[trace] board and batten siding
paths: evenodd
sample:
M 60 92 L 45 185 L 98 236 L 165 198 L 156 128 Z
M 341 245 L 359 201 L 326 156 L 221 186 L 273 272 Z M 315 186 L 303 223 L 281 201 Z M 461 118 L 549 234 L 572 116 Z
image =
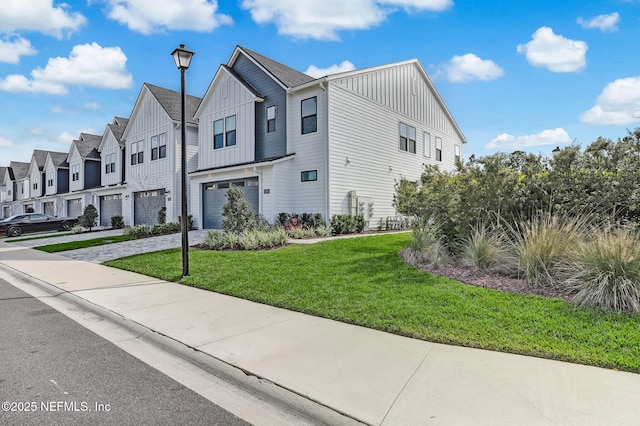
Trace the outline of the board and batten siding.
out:
M 102 159 L 101 176 L 101 182 L 102 186 L 108 186 L 117 184 L 121 182 L 123 162 L 121 147 L 111 131 L 107 131 L 106 138 L 104 142 L 102 151 L 100 153 Z M 105 173 L 106 157 L 111 154 L 114 154 L 115 164 L 115 172 L 111 173 Z
M 69 188 L 70 192 L 79 191 L 84 189 L 84 171 L 83 162 L 81 156 L 78 151 L 74 144 L 72 145 L 71 152 L 68 163 L 70 172 L 69 175 Z M 73 179 L 73 174 L 74 166 L 78 166 L 79 179 L 75 181 Z
M 329 86 L 329 124 L 330 206 L 331 214 L 349 214 L 349 191 L 356 191 L 357 196 L 373 198 L 374 206 L 370 226 L 375 226 L 378 219 L 397 215 L 393 202 L 396 182 L 403 178 L 419 180 L 425 164 L 438 164 L 442 170 L 454 170 L 454 145 L 462 145 L 462 141 L 447 133 L 455 126 L 446 124 L 437 129 L 430 124 L 418 119 L 427 116 L 439 116 L 437 112 L 421 112 L 415 116 L 407 115 L 407 111 L 420 112 L 421 108 L 409 106 L 419 102 L 419 90 L 415 96 L 410 90 L 403 95 L 394 92 L 406 90 L 405 82 L 402 78 L 397 82 L 389 80 L 384 84 L 391 87 L 381 87 L 372 93 L 384 93 L 383 98 L 379 95 L 368 97 L 363 94 L 371 94 L 370 89 L 364 89 L 364 83 L 331 82 Z M 399 126 L 401 122 L 416 128 L 416 154 L 399 150 Z M 442 139 L 443 161 L 435 162 L 434 145 L 436 136 Z M 423 132 L 431 133 L 431 158 L 424 157 Z M 377 80 L 379 85 L 383 84 L 379 75 L 369 78 L 352 78 L 355 81 Z M 398 75 L 387 70 L 384 74 L 391 80 Z M 428 106 L 432 96 L 424 94 Z M 401 102 L 405 104 L 405 108 L 399 107 Z M 441 108 L 437 102 L 434 107 Z

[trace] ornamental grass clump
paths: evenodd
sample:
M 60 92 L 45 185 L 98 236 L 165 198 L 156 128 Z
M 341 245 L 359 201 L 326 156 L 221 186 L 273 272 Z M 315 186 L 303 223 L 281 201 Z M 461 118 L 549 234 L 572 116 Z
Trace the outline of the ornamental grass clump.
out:
M 565 217 L 549 214 L 539 214 L 527 221 L 523 221 L 514 226 L 507 226 L 507 232 L 510 243 L 511 256 L 507 257 L 508 263 L 506 269 L 517 275 L 524 278 L 531 284 L 535 286 L 549 286 L 556 287 L 565 280 L 567 271 L 566 266 L 572 256 L 572 250 L 584 239 L 587 223 L 585 219 L 578 217 Z
M 461 263 L 465 266 L 482 271 L 499 271 L 507 261 L 508 253 L 503 240 L 498 232 L 488 228 L 487 224 L 480 224 L 471 230 L 471 232 L 467 239 L 462 243 L 460 257 Z
M 415 266 L 426 262 L 437 268 L 444 266 L 448 259 L 448 251 L 444 243 L 443 237 L 440 232 L 440 227 L 436 224 L 416 224 L 412 231 L 412 238 L 407 251 L 408 258 L 408 262 Z
M 640 236 L 637 229 L 627 226 L 618 226 L 594 231 L 591 238 L 576 247 L 574 258 L 569 267 L 575 272 L 564 284 L 577 292 L 573 300 L 581 306 L 596 306 L 619 311 L 640 312 Z

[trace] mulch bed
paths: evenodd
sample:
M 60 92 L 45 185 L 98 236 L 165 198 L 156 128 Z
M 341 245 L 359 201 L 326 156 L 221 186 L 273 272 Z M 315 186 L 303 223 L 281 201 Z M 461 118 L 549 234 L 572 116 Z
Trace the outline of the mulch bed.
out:
M 416 267 L 421 270 L 467 284 L 507 292 L 534 295 L 552 298 L 559 298 L 567 301 L 571 300 L 573 294 L 567 291 L 546 287 L 539 287 L 531 285 L 524 279 L 508 277 L 498 274 L 475 270 L 456 264 L 450 264 L 436 269 L 431 263 L 420 263 Z M 406 249 L 400 252 L 401 257 L 406 261 Z

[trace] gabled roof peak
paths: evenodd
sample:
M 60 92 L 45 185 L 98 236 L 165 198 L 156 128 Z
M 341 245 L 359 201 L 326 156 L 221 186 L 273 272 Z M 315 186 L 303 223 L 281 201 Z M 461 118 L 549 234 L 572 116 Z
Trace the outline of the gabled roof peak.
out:
M 315 78 L 294 69 L 290 67 L 258 53 L 244 47 L 238 45 L 228 65 L 232 67 L 238 55 L 237 52 L 241 52 L 263 68 L 267 72 L 284 86 L 290 88 L 303 84 L 308 83 L 315 80 Z

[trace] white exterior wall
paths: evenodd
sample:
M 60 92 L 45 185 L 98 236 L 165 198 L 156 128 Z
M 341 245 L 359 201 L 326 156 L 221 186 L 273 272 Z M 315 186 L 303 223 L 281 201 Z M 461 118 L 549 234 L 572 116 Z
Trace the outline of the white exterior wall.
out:
M 122 155 L 120 145 L 110 130 L 107 130 L 100 154 L 102 160 L 101 175 L 101 185 L 104 186 L 114 185 L 121 182 L 122 174 Z M 111 154 L 115 155 L 115 172 L 107 174 L 105 171 L 106 167 L 106 157 Z
M 172 145 L 171 149 L 167 148 L 167 155 L 175 159 L 173 178 L 173 183 L 171 192 L 167 197 L 166 203 L 167 209 L 167 222 L 177 222 L 179 216 L 181 216 L 182 210 L 181 160 L 182 156 L 181 147 L 181 133 L 180 126 L 174 126 L 175 141 Z M 190 178 L 188 174 L 196 169 L 198 160 L 198 129 L 195 127 L 187 126 L 186 132 L 187 148 L 186 146 L 187 158 L 187 187 L 190 188 Z M 187 196 L 187 211 L 194 216 L 194 224 L 195 222 L 195 216 L 191 208 L 190 192 L 188 189 Z M 172 217 L 169 213 L 170 209 L 174 214 Z M 168 204 L 172 204 L 171 209 Z
M 53 202 L 54 208 L 54 216 L 66 216 L 66 201 L 64 197 L 60 195 L 48 195 L 40 199 L 41 203 L 42 211 L 44 214 L 44 203 Z
M 52 161 L 50 156 L 47 156 L 44 167 L 45 182 L 42 184 L 45 185 L 45 196 L 54 195 L 57 191 L 57 171 Z M 47 186 L 47 180 L 49 173 L 53 173 L 53 186 Z
M 378 219 L 397 214 L 392 204 L 395 191 L 395 183 L 404 177 L 410 180 L 419 180 L 425 164 L 436 164 L 443 170 L 455 170 L 454 145 L 458 144 L 462 151 L 462 140 L 416 66 L 411 63 L 394 68 L 332 81 L 329 85 L 329 120 L 330 206 L 331 214 L 349 214 L 349 191 L 356 191 L 357 196 L 373 198 L 373 216 L 370 220 L 370 226 L 375 226 Z M 416 128 L 416 154 L 399 150 L 399 126 L 401 122 Z M 423 132 L 431 133 L 431 158 L 424 157 Z M 435 161 L 435 136 L 442 138 L 442 161 Z
M 68 161 L 69 165 L 69 191 L 72 192 L 77 191 L 81 191 L 84 187 L 84 171 L 83 162 L 82 158 L 75 145 L 72 145 Z M 73 182 L 73 174 L 74 166 L 78 166 L 79 175 L 79 179 Z
M 17 187 L 15 196 L 15 200 L 21 201 L 30 198 L 30 182 L 28 177 L 24 178 L 17 181 Z
M 34 197 L 41 193 L 42 186 L 41 177 L 41 173 L 34 158 L 32 158 L 31 163 L 29 169 L 29 180 L 30 196 Z M 35 182 L 38 185 L 36 190 L 33 190 L 33 185 Z
M 205 100 L 205 104 L 200 108 L 199 117 L 199 144 L 198 169 L 203 170 L 215 167 L 251 162 L 255 160 L 255 96 L 234 78 L 224 74 L 215 85 L 211 93 Z M 236 115 L 236 146 L 213 149 L 213 141 L 214 137 L 213 126 L 214 121 L 228 117 Z
M 292 162 L 277 169 L 274 175 L 274 186 L 278 187 L 276 205 L 277 212 L 298 213 L 321 213 L 326 221 L 330 219 L 328 215 L 327 200 L 328 196 L 327 149 L 328 132 L 327 127 L 327 93 L 317 85 L 306 90 L 297 92 L 289 96 L 287 112 L 288 153 L 295 153 L 295 157 Z M 301 131 L 301 100 L 317 96 L 317 131 L 303 135 Z M 301 182 L 301 172 L 317 170 L 317 181 Z
M 132 225 L 134 221 L 134 193 L 144 191 L 163 189 L 170 193 L 166 195 L 167 221 L 176 221 L 179 213 L 176 208 L 176 201 L 179 197 L 176 185 L 176 163 L 179 159 L 176 154 L 176 142 L 180 135 L 175 129 L 173 122 L 166 112 L 149 91 L 144 87 L 144 92 L 141 96 L 139 107 L 131 117 L 124 136 L 126 143 L 126 156 L 125 161 L 126 173 L 126 189 L 123 193 L 122 207 L 123 211 L 123 218 L 126 225 Z M 151 137 L 167 132 L 167 157 L 151 161 Z M 132 143 L 142 141 L 144 156 L 142 164 L 131 165 Z

